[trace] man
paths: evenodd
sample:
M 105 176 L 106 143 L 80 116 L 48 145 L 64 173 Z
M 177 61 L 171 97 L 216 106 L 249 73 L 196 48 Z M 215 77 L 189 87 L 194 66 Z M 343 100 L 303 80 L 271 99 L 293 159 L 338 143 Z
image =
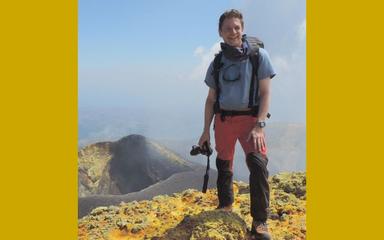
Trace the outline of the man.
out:
M 236 141 L 239 141 L 246 155 L 246 160 L 250 173 L 249 185 L 250 183 L 251 214 L 253 218 L 251 234 L 254 239 L 271 239 L 266 225 L 269 203 L 269 192 L 267 164 L 268 160 L 266 155 L 267 151 L 264 132 L 265 122 L 267 118 L 270 99 L 270 80 L 276 75 L 270 61 L 268 53 L 262 48 L 257 49 L 257 74 L 254 75 L 256 83 L 251 83 L 254 71 L 253 66 L 255 66 L 250 57 L 253 49 L 243 32 L 244 26 L 242 14 L 236 10 L 232 9 L 222 14 L 219 20 L 219 34 L 225 42 L 220 44 L 222 49 L 219 65 L 212 60 L 206 75 L 205 82 L 209 87 L 209 91 L 205 105 L 204 129 L 199 141 L 199 146 L 203 147 L 205 142 L 210 143 L 210 126 L 214 116 L 214 125 L 217 156 L 216 163 L 218 174 L 217 185 L 219 204 L 218 209 L 230 211 L 234 200 L 232 182 L 233 170 L 233 160 Z

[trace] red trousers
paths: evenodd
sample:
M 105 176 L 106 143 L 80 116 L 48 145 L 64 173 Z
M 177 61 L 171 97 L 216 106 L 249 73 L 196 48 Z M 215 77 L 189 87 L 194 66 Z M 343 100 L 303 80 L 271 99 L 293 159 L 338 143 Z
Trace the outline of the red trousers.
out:
M 215 126 L 215 136 L 217 156 L 216 162 L 216 166 L 218 170 L 217 187 L 219 203 L 219 208 L 232 205 L 234 201 L 233 184 L 233 161 L 236 141 L 239 141 L 246 155 L 246 162 L 250 172 L 249 184 L 250 188 L 251 215 L 254 220 L 264 222 L 267 220 L 268 214 L 270 191 L 268 181 L 268 172 L 267 167 L 268 159 L 266 155 L 267 150 L 259 151 L 252 137 L 248 142 L 247 139 L 252 129 L 257 122 L 257 118 L 250 115 L 230 116 L 226 116 L 224 121 L 221 120 L 220 114 L 216 114 L 214 122 Z
M 221 121 L 220 114 L 216 114 L 214 121 L 214 128 L 217 156 L 219 159 L 231 161 L 231 170 L 234 156 L 236 142 L 238 139 L 246 155 L 253 152 L 256 153 L 260 152 L 261 154 L 266 155 L 267 153 L 267 148 L 263 151 L 258 151 L 257 147 L 252 138 L 248 142 L 247 139 L 252 129 L 257 123 L 257 117 L 250 115 L 230 116 L 226 116 L 224 121 Z

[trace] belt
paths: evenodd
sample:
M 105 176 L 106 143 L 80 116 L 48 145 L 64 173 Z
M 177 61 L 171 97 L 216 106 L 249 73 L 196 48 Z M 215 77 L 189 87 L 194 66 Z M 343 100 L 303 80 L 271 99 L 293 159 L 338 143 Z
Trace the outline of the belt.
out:
M 228 116 L 235 116 L 248 115 L 257 116 L 258 112 L 258 108 L 256 108 L 246 111 L 227 110 L 225 110 L 220 109 L 220 111 L 218 113 L 222 114 L 220 115 L 221 121 L 225 121 L 225 117 Z

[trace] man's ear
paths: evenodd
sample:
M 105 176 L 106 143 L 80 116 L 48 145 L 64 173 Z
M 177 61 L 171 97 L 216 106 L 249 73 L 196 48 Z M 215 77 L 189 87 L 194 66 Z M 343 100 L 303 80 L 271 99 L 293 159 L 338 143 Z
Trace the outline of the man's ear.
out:
M 218 30 L 219 36 L 222 37 L 221 30 Z

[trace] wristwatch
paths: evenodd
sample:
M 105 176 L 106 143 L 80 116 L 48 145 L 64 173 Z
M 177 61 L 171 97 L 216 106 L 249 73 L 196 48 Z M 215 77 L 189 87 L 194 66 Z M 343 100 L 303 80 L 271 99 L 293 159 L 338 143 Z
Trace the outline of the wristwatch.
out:
M 262 128 L 266 127 L 266 122 L 264 121 L 259 121 L 258 120 L 257 125 L 259 128 Z

